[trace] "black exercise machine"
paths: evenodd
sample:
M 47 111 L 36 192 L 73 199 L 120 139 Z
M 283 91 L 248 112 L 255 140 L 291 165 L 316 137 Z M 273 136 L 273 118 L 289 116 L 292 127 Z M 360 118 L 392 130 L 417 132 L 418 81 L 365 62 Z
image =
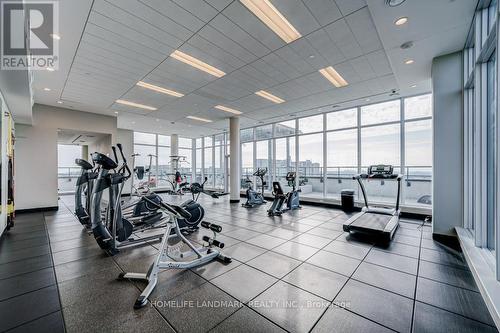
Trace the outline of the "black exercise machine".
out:
M 368 173 L 354 176 L 353 179 L 357 180 L 361 189 L 365 205 L 360 213 L 356 214 L 343 224 L 343 230 L 347 232 L 357 232 L 379 237 L 381 241 L 389 242 L 392 238 L 399 225 L 400 207 L 400 199 L 402 175 L 394 174 L 394 169 L 392 165 L 373 165 L 368 168 Z M 365 188 L 362 179 L 371 180 L 369 179 L 392 180 L 397 180 L 397 193 L 396 204 L 394 208 L 388 207 L 378 207 L 369 205 Z
M 296 189 L 296 172 L 287 172 L 286 179 L 289 187 L 293 187 L 291 191 L 285 194 L 279 182 L 273 182 L 273 191 L 274 199 L 272 204 L 268 212 L 268 216 L 278 216 L 282 215 L 282 213 L 287 211 L 301 208 L 299 195 L 300 189 Z
M 266 203 L 264 196 L 264 188 L 266 184 L 264 177 L 268 170 L 267 168 L 258 168 L 252 175 L 258 177 L 261 181 L 261 193 L 257 192 L 257 189 L 253 189 L 252 182 L 247 176 L 246 185 L 247 183 L 246 198 L 246 202 L 242 206 L 247 208 L 251 208 L 257 205 L 260 205 Z

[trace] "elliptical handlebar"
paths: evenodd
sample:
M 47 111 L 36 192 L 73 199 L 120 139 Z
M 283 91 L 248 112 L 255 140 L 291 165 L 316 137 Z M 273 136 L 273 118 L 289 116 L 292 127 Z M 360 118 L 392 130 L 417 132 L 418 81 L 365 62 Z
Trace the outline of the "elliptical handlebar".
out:
M 114 146 L 112 146 L 112 149 L 114 157 L 116 163 L 118 164 L 118 158 L 116 150 L 116 147 Z
M 123 151 L 123 148 L 121 143 L 117 143 L 117 147 L 120 152 L 123 162 L 122 167 L 119 169 L 124 169 L 127 173 L 128 174 L 124 177 L 129 178 L 132 174 L 132 173 L 127 163 L 127 161 L 125 155 Z M 113 145 L 113 149 L 116 159 L 117 157 L 116 150 L 114 146 Z

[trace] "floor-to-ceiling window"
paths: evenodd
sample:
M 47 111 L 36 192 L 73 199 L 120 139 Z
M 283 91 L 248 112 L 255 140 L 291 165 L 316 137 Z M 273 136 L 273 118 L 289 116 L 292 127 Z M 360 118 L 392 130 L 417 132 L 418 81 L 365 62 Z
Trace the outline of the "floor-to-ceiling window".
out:
M 473 256 L 469 256 L 471 263 L 480 281 L 485 280 L 491 281 L 493 277 L 500 281 L 500 261 L 499 248 L 500 234 L 498 230 L 499 217 L 499 165 L 498 142 L 499 138 L 498 95 L 498 74 L 499 70 L 497 62 L 498 34 L 498 0 L 480 2 L 477 9 L 463 52 L 464 88 L 464 116 L 463 120 L 464 126 L 463 134 L 464 138 L 464 205 L 463 209 L 464 227 L 469 231 L 465 233 L 460 232 L 460 237 L 470 237 L 473 251 L 480 251 L 482 260 L 475 260 Z M 485 298 L 496 300 L 498 292 L 490 289 L 491 285 L 482 284 L 483 289 L 486 294 L 494 293 Z
M 203 182 L 203 154 L 202 156 L 203 150 L 203 145 L 202 147 L 203 139 L 201 138 L 197 138 L 195 142 L 196 149 L 195 156 L 195 178 L 197 178 L 193 181 L 200 183 Z
M 171 140 L 170 136 L 162 135 L 158 135 L 158 160 L 157 158 L 158 164 L 158 187 L 169 187 L 173 184 L 170 182 L 174 179 L 171 174 L 171 157 L 170 159 L 171 151 L 170 147 L 171 145 Z
M 207 180 L 205 184 L 207 188 L 212 188 L 215 186 L 214 177 L 214 153 L 213 144 L 214 140 L 213 136 L 204 137 L 204 176 Z
M 134 175 L 135 179 L 134 180 L 135 184 L 149 181 L 149 187 L 157 187 L 158 183 L 157 179 L 158 171 L 157 164 L 158 166 L 157 153 L 157 135 L 150 133 L 134 132 L 134 154 L 136 154 L 134 163 L 136 167 L 144 167 L 145 173 L 143 179 L 137 179 L 137 175 Z M 162 158 L 161 163 L 168 164 L 168 160 L 164 159 L 164 151 L 162 151 Z M 167 157 L 168 159 L 169 151 Z
M 364 173 L 370 165 L 385 164 L 391 165 L 395 168 L 395 172 L 401 172 L 401 100 L 391 101 L 362 107 L 360 116 L 361 122 L 361 168 Z M 370 201 L 393 203 L 395 204 L 397 192 L 397 186 L 395 181 L 365 181 L 365 187 Z
M 225 181 L 224 172 L 225 161 L 224 146 L 225 139 L 224 134 L 215 135 L 214 158 L 214 174 L 215 188 L 219 189 L 223 189 Z
M 404 103 L 405 133 L 405 151 L 405 164 L 404 171 L 405 179 L 403 191 L 406 204 L 407 203 L 427 205 L 431 205 L 432 201 L 432 150 L 428 147 L 432 147 L 432 100 L 431 95 L 424 95 L 405 99 Z
M 192 145 L 192 139 L 188 138 L 179 137 L 178 144 L 178 149 L 179 159 L 177 167 L 182 176 L 183 181 L 191 182 L 192 172 L 192 162 L 193 158 Z
M 327 127 L 327 155 L 326 192 L 328 197 L 340 198 L 340 193 L 342 189 L 352 189 L 357 190 L 357 184 L 351 177 L 358 173 L 358 110 L 356 108 L 334 112 L 327 113 Z
M 300 185 L 302 197 L 334 199 L 339 200 L 341 189 L 351 189 L 358 190 L 358 184 L 351 179 L 354 174 L 366 172 L 368 165 L 381 164 L 390 164 L 394 166 L 395 172 L 404 174 L 401 201 L 404 206 L 415 206 L 430 211 L 432 200 L 431 194 L 432 184 L 432 95 L 428 94 L 399 99 L 295 119 L 284 120 L 276 123 L 241 130 L 242 168 L 242 186 L 247 176 L 255 181 L 251 176 L 257 167 L 269 167 L 268 182 L 279 181 L 286 186 L 285 174 L 289 171 L 296 171 L 298 175 L 297 184 Z M 368 181 L 366 186 L 370 202 L 390 204 L 395 204 L 397 190 L 396 181 Z
M 300 185 L 304 195 L 317 196 L 323 196 L 323 163 L 324 159 L 323 146 L 324 114 L 299 119 L 298 122 L 298 173 L 297 185 Z

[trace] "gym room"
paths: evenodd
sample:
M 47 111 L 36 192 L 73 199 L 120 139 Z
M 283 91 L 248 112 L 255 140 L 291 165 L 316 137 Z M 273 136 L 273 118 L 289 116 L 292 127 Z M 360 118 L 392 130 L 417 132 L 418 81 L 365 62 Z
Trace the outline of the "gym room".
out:
M 500 325 L 500 182 L 498 77 L 499 3 L 495 0 L 0 0 L 0 332 L 405 332 L 497 332 Z

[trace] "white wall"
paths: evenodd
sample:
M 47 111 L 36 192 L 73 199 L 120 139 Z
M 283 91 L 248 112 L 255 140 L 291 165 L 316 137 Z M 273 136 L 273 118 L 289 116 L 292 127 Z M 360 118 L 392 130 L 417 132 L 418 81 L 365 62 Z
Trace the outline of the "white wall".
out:
M 35 104 L 33 111 L 33 126 L 16 124 L 16 132 L 15 183 L 15 192 L 16 210 L 50 207 L 58 206 L 57 183 L 57 129 L 81 131 L 87 131 L 96 133 L 109 134 L 113 144 L 116 140 L 117 136 L 116 118 L 112 117 L 67 109 Z
M 432 65 L 432 77 L 434 105 L 433 110 L 433 202 L 433 232 L 437 234 L 450 235 L 455 235 L 454 226 L 463 226 L 463 152 L 463 104 L 462 89 L 463 85 L 462 78 L 462 52 L 456 53 L 435 58 Z

